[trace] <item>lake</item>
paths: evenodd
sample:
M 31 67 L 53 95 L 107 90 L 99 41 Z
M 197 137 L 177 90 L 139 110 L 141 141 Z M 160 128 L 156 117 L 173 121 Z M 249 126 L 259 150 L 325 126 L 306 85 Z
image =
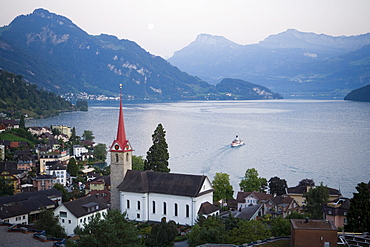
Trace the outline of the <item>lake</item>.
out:
M 124 103 L 124 109 L 126 136 L 135 150 L 133 155 L 145 157 L 152 143 L 151 136 L 160 122 L 164 127 L 169 148 L 171 172 L 178 173 L 205 174 L 212 181 L 216 172 L 228 173 L 235 192 L 239 191 L 239 183 L 248 168 L 255 168 L 261 177 L 270 178 L 276 176 L 286 179 L 289 187 L 296 186 L 301 179 L 312 178 L 318 186 L 320 182 L 330 187 L 340 189 L 344 196 L 351 198 L 357 184 L 361 182 L 369 182 L 370 176 L 370 104 L 366 103 L 336 100 L 288 100 L 232 101 L 187 101 L 160 103 Z M 89 112 L 66 112 L 54 117 L 43 119 L 26 120 L 26 126 L 66 125 L 75 128 L 80 137 L 85 129 L 93 131 L 96 143 L 103 143 L 110 146 L 116 135 L 118 120 L 119 102 L 89 102 Z M 247 145 L 231 148 L 230 144 L 237 134 Z

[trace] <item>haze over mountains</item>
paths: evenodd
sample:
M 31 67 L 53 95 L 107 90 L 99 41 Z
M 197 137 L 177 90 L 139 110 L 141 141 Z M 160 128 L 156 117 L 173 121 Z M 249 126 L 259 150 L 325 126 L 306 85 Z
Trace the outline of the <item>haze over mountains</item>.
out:
M 191 44 L 176 52 L 168 61 L 183 70 L 212 84 L 219 82 L 223 78 L 238 78 L 262 85 L 281 93 L 298 95 L 305 97 L 324 95 L 342 97 L 353 89 L 361 87 L 370 83 L 370 34 L 345 37 L 347 36 L 334 37 L 322 34 L 306 33 L 290 29 L 285 32 L 270 36 L 257 44 L 249 45 L 241 45 L 233 42 L 221 36 L 214 36 L 206 34 L 200 34 Z
M 301 32 L 291 29 L 279 34 L 270 36 L 256 45 L 239 45 L 221 36 L 201 34 L 188 46 L 176 52 L 168 61 L 147 52 L 134 42 L 103 34 L 97 36 L 89 35 L 67 18 L 42 9 L 37 9 L 32 14 L 18 16 L 7 26 L 0 28 L 0 68 L 14 73 L 23 75 L 26 81 L 37 84 L 42 88 L 60 94 L 85 92 L 91 94 L 117 95 L 119 84 L 123 84 L 123 99 L 168 100 L 193 99 L 262 99 L 281 98 L 280 93 L 289 96 L 294 95 L 300 97 L 336 97 L 343 98 L 349 91 L 370 84 L 370 34 L 347 37 L 334 37 Z

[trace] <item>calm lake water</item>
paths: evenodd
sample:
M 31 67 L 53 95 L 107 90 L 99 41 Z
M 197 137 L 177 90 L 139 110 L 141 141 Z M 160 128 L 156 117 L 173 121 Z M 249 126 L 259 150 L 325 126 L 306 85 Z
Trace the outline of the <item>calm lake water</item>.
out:
M 124 104 L 125 125 L 127 138 L 135 150 L 134 155 L 144 157 L 152 143 L 151 136 L 160 122 L 164 127 L 169 148 L 171 172 L 178 173 L 205 174 L 212 181 L 216 172 L 228 173 L 235 192 L 239 191 L 239 183 L 247 168 L 256 168 L 260 175 L 268 180 L 274 176 L 286 179 L 289 187 L 296 186 L 303 178 L 312 178 L 317 184 L 321 182 L 330 187 L 340 189 L 344 196 L 351 197 L 358 182 L 370 182 L 370 103 L 323 100 L 272 100 L 268 101 L 194 101 L 163 103 L 136 103 Z M 115 138 L 117 129 L 119 102 L 89 102 L 89 112 L 67 112 L 51 118 L 25 121 L 27 126 L 65 125 L 76 128 L 78 136 L 85 130 L 93 131 L 96 143 L 103 143 L 109 146 Z M 234 148 L 229 147 L 236 134 L 247 144 Z

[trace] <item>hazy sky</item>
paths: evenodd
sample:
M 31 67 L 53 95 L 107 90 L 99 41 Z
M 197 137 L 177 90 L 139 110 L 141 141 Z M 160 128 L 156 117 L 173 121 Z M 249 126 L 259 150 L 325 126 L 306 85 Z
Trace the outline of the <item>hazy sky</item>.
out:
M 8 25 L 17 15 L 32 13 L 35 8 L 43 8 L 70 19 L 77 25 L 88 33 L 96 35 L 103 33 L 114 35 L 121 39 L 133 40 L 150 53 L 167 58 L 172 56 L 173 52 L 188 45 L 201 33 L 223 36 L 230 40 L 240 44 L 248 44 L 257 43 L 272 34 L 276 34 L 291 28 L 306 32 L 322 33 L 335 36 L 346 35 L 355 35 L 370 32 L 370 0 L 103 0 L 0 0 L 0 26 Z

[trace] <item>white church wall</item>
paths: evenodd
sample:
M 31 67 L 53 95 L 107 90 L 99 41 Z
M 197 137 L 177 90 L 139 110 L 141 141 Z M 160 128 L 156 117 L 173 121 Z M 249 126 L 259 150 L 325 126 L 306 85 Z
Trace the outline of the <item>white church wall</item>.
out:
M 197 218 L 200 205 L 204 202 L 208 201 L 212 203 L 212 193 L 208 193 L 196 198 L 172 195 L 167 195 L 152 193 L 143 193 L 121 192 L 120 196 L 121 202 L 121 212 L 126 212 L 128 219 L 138 221 L 153 221 L 160 222 L 163 217 L 165 217 L 167 221 L 172 220 L 179 224 L 188 225 L 194 225 Z

